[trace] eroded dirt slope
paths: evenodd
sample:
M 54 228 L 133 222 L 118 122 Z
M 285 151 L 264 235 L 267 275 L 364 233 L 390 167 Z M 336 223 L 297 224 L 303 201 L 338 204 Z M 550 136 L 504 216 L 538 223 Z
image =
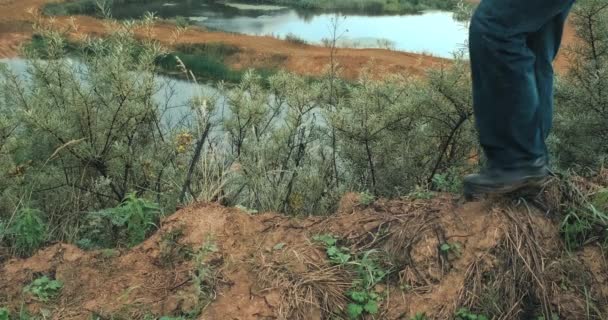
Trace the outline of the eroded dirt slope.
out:
M 558 232 L 558 225 L 543 213 L 526 205 L 495 200 L 462 204 L 453 196 L 443 195 L 430 200 L 405 200 L 379 201 L 369 206 L 361 206 L 354 194 L 344 198 L 337 214 L 326 218 L 291 219 L 275 214 L 251 215 L 240 210 L 211 204 L 200 204 L 184 209 L 165 219 L 159 231 L 144 243 L 130 250 L 85 252 L 72 245 L 56 244 L 25 260 L 10 260 L 0 270 L 0 305 L 7 304 L 16 311 L 24 305 L 32 313 L 46 312 L 54 319 L 87 319 L 91 316 L 137 319 L 147 314 L 162 315 L 184 315 L 204 307 L 199 319 L 329 319 L 331 312 L 337 312 L 349 302 L 345 295 L 352 285 L 353 273 L 328 261 L 324 248 L 311 239 L 314 235 L 333 234 L 354 253 L 372 250 L 383 253 L 383 266 L 392 272 L 390 276 L 373 289 L 382 297 L 379 312 L 374 319 L 407 319 L 422 311 L 431 319 L 450 319 L 459 307 L 481 310 L 499 309 L 501 316 L 495 319 L 528 319 L 542 312 L 543 306 L 564 319 L 599 319 L 608 312 L 608 267 L 605 256 L 599 248 L 591 245 L 571 255 L 565 253 Z M 22 292 L 23 287 L 42 274 L 65 283 L 60 295 L 48 302 L 41 302 Z M 444 243 L 457 244 L 458 249 L 450 252 L 440 249 Z

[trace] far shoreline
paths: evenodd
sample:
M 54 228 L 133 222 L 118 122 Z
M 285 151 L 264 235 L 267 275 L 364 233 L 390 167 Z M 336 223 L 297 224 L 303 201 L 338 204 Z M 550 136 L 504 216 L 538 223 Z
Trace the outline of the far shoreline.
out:
M 306 76 L 318 76 L 323 74 L 330 60 L 330 49 L 312 44 L 295 44 L 288 41 L 267 36 L 256 36 L 204 30 L 198 27 L 191 27 L 179 37 L 177 41 L 172 40 L 176 25 L 161 21 L 153 26 L 153 37 L 167 47 L 182 44 L 224 43 L 238 47 L 243 51 L 226 62 L 234 69 L 263 68 L 280 68 Z M 428 69 L 451 64 L 451 59 L 435 57 L 426 54 L 380 49 L 339 48 L 336 58 L 343 71 L 342 76 L 348 79 L 355 79 L 366 69 L 374 75 L 383 75 L 389 73 L 398 73 L 419 76 L 425 74 Z M 0 58 L 18 57 L 20 46 L 30 40 L 34 34 L 31 25 L 34 20 L 33 12 L 40 12 L 40 8 L 53 0 L 0 0 Z M 93 36 L 104 36 L 110 32 L 107 21 L 88 16 L 71 16 L 69 17 L 43 18 L 45 22 L 50 23 L 61 30 L 70 30 L 74 24 L 77 28 L 67 33 L 74 40 L 81 39 L 84 35 Z M 567 60 L 562 51 L 556 62 L 556 70 L 561 73 L 566 71 L 568 66 Z M 564 35 L 564 46 L 576 41 L 575 31 L 570 24 Z M 137 36 L 144 37 L 141 31 Z

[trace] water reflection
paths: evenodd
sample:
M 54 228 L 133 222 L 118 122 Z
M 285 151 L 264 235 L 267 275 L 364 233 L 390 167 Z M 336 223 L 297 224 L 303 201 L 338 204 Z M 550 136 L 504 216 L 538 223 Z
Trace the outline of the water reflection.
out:
M 173 127 L 180 123 L 187 123 L 193 120 L 193 111 L 190 102 L 195 97 L 208 97 L 213 98 L 216 102 L 215 120 L 222 121 L 224 115 L 223 108 L 224 102 L 217 89 L 212 86 L 203 84 L 197 84 L 190 82 L 160 75 L 156 76 L 157 86 L 157 90 L 154 94 L 154 99 L 163 113 L 163 120 L 167 127 Z M 0 59 L 0 63 L 7 64 L 10 70 L 25 81 L 29 81 L 28 76 L 28 60 L 20 58 L 13 58 L 9 59 Z M 74 70 L 78 70 L 83 66 L 77 60 L 70 60 L 74 66 Z
M 118 18 L 138 18 L 148 11 L 154 12 L 161 18 L 187 17 L 196 24 L 213 29 L 255 35 L 272 35 L 283 38 L 288 35 L 293 35 L 311 43 L 320 43 L 331 34 L 329 29 L 336 14 L 331 13 L 321 13 L 317 11 L 297 10 L 275 6 L 240 5 L 189 1 L 180 1 L 168 6 L 166 1 L 154 1 L 141 5 L 122 5 L 113 7 L 113 15 Z M 339 32 L 343 34 L 341 45 L 359 47 L 387 47 L 391 49 L 413 52 L 422 52 L 443 57 L 449 57 L 465 43 L 468 35 L 463 25 L 454 19 L 452 13 L 435 11 L 417 15 L 371 15 L 345 14 L 341 20 Z

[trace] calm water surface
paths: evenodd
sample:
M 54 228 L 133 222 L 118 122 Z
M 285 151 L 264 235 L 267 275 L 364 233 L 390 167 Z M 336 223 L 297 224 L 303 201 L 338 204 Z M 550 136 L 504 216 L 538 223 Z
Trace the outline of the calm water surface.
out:
M 139 18 L 146 12 L 154 12 L 160 17 L 165 18 L 186 17 L 198 25 L 219 30 L 254 35 L 272 35 L 283 38 L 290 34 L 311 43 L 320 43 L 331 35 L 331 25 L 337 14 L 305 11 L 276 6 L 264 6 L 233 4 L 203 3 L 196 1 L 181 1 L 177 2 L 153 1 L 143 5 L 120 5 L 113 8 L 113 16 L 120 19 Z M 454 52 L 461 49 L 467 38 L 467 30 L 462 24 L 454 19 L 452 13 L 435 11 L 416 15 L 367 15 L 345 14 L 339 20 L 339 31 L 341 35 L 341 45 L 352 47 L 371 48 L 380 47 L 411 52 L 422 52 L 442 57 L 451 57 Z
M 171 126 L 178 122 L 191 121 L 193 113 L 189 102 L 195 97 L 213 97 L 217 100 L 216 109 L 216 120 L 221 121 L 225 116 L 223 108 L 223 97 L 218 94 L 218 90 L 212 86 L 204 84 L 196 84 L 187 81 L 174 79 L 166 76 L 156 75 L 158 89 L 153 98 L 164 111 L 163 118 L 168 126 Z M 9 59 L 0 59 L 0 63 L 8 64 L 9 69 L 22 78 L 27 81 L 28 74 L 27 70 L 28 66 L 27 60 L 20 58 L 13 58 Z M 77 69 L 81 64 L 75 60 L 70 60 Z

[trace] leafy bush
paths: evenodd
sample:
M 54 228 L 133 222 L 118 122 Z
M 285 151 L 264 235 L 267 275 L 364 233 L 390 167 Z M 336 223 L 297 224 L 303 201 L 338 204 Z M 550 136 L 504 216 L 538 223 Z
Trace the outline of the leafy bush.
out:
M 14 252 L 19 255 L 29 255 L 39 248 L 43 243 L 46 237 L 46 233 L 47 227 L 42 217 L 42 212 L 38 210 L 29 208 L 23 208 L 19 209 L 12 222 L 8 227 L 3 227 L 7 230 L 3 231 L 8 237 L 12 245 Z M 0 235 L 2 235 L 2 230 L 0 230 Z
M 122 244 L 129 246 L 134 246 L 142 242 L 150 232 L 155 228 L 161 213 L 160 209 L 158 205 L 138 197 L 134 194 L 128 194 L 124 201 L 120 206 L 95 212 L 89 213 L 85 219 L 88 225 L 83 228 L 84 237 L 78 242 L 81 246 L 88 249 L 97 248 L 107 248 Z
M 365 205 L 363 206 L 368 206 L 372 204 L 373 204 L 376 199 L 373 195 L 367 192 L 363 192 L 359 194 L 359 200 L 360 204 Z
M 570 59 L 571 64 L 566 77 L 558 77 L 556 92 L 556 104 L 555 135 L 552 140 L 552 149 L 561 168 L 588 168 L 597 169 L 608 161 L 608 133 L 606 129 L 608 125 L 608 95 L 606 91 L 608 84 L 608 10 L 603 0 L 583 0 L 577 2 L 572 15 L 572 22 L 575 27 L 579 41 L 570 47 L 565 49 Z
M 285 41 L 298 45 L 304 45 L 308 44 L 305 40 L 301 38 L 294 34 L 290 33 L 285 36 Z
M 352 269 L 358 277 L 353 281 L 352 288 L 347 294 L 351 302 L 347 305 L 346 314 L 351 319 L 358 319 L 367 314 L 377 314 L 382 297 L 374 291 L 377 284 L 384 280 L 389 273 L 379 265 L 375 256 L 377 252 L 373 250 L 366 251 L 358 255 L 351 254 L 349 248 L 338 245 L 338 240 L 335 236 L 328 234 L 314 236 L 313 240 L 317 241 L 325 246 L 327 255 L 331 263 Z
M 56 280 L 52 280 L 46 276 L 41 277 L 34 280 L 34 281 L 24 288 L 24 292 L 32 295 L 39 300 L 45 302 L 52 298 L 56 297 L 60 292 L 63 287 L 63 282 Z

